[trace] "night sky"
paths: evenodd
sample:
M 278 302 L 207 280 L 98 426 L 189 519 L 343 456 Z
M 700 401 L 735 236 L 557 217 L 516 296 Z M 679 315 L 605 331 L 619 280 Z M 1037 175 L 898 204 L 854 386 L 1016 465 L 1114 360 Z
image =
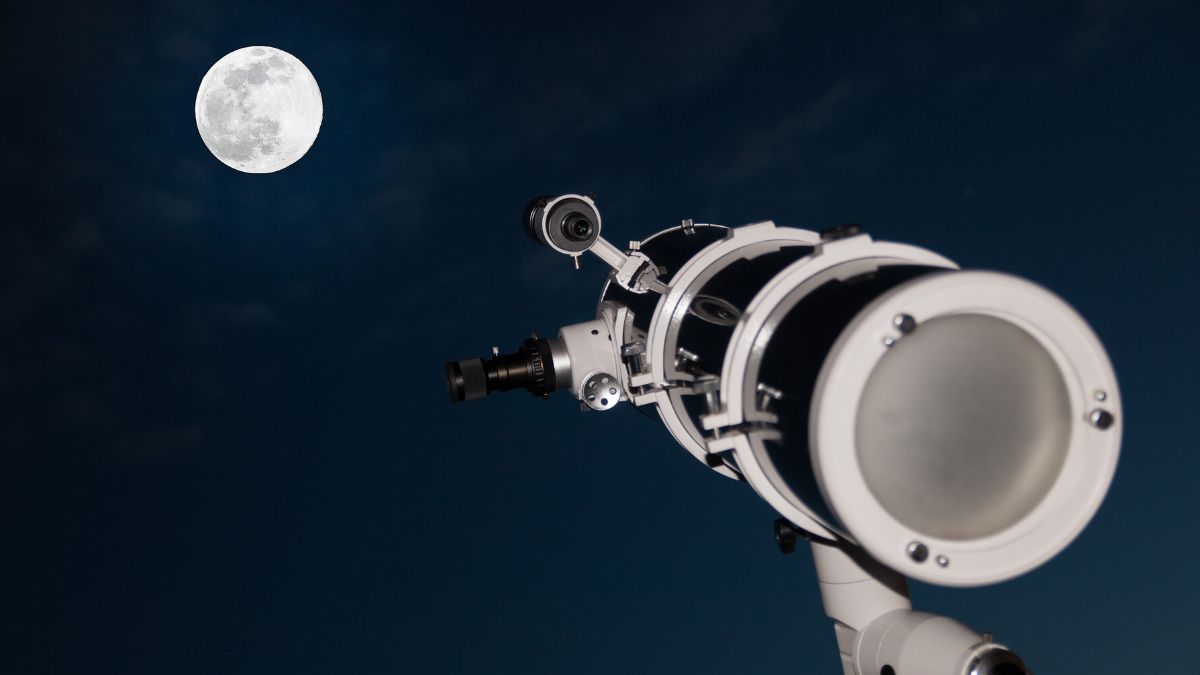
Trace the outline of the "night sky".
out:
M 824 617 L 809 555 L 780 556 L 772 537 L 773 512 L 745 486 L 715 475 L 676 445 L 660 424 L 629 407 L 585 415 L 562 393 L 545 402 L 520 392 L 453 407 L 447 399 L 441 364 L 592 317 L 605 269 L 589 257 L 581 270 L 524 237 L 518 214 L 533 194 L 596 191 L 610 240 L 638 239 L 686 218 L 731 225 L 761 220 L 814 229 L 857 221 L 876 237 L 927 246 L 969 267 L 1011 271 L 1049 287 L 1079 309 L 1108 347 L 1122 386 L 1126 417 L 1122 457 L 1109 498 L 1081 537 L 1060 556 L 1023 578 L 981 589 L 911 586 L 916 608 L 950 615 L 1013 646 L 1038 673 L 1194 672 L 1197 603 L 1197 420 L 1200 186 L 1200 8 L 1193 2 L 965 3 L 920 10 L 901 4 L 775 2 L 314 4 L 295 2 L 20 3 L 0 26 L 5 97 L 0 110 L 0 445 L 2 489 L 0 672 L 16 674 L 511 673 L 840 673 L 831 622 Z M 319 138 L 304 159 L 277 174 L 245 175 L 220 164 L 201 143 L 192 112 L 199 80 L 220 56 L 246 45 L 272 45 L 298 56 L 319 80 L 326 111 Z

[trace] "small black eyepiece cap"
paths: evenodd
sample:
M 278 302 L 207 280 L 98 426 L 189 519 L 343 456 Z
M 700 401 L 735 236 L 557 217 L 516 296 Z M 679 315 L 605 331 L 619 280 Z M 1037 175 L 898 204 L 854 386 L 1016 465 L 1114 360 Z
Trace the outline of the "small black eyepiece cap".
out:
M 482 359 L 476 358 L 447 362 L 445 366 L 445 372 L 450 399 L 454 403 L 481 398 L 487 395 L 488 391 L 486 373 Z

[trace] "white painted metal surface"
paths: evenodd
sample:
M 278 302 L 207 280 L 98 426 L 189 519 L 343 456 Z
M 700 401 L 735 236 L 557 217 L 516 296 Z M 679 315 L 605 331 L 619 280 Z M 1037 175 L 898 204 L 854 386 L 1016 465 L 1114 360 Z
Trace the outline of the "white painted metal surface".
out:
M 1122 413 L 1116 379 L 1103 347 L 1086 323 L 1069 305 L 1039 286 L 1012 276 L 989 272 L 960 272 L 939 274 L 914 280 L 880 297 L 847 327 L 825 363 L 813 401 L 810 433 L 815 471 L 828 504 L 857 542 L 884 563 L 912 577 L 942 585 L 965 586 L 992 583 L 1020 575 L 1047 561 L 1073 540 L 1094 514 L 1111 482 L 1119 453 Z M 903 313 L 914 317 L 917 335 L 923 324 L 939 317 L 967 314 L 991 316 L 1019 327 L 1040 344 L 1056 365 L 1069 397 L 1069 439 L 1063 464 L 1046 495 L 1023 518 L 993 534 L 979 537 L 935 537 L 913 528 L 888 510 L 869 486 L 856 448 L 860 405 L 872 374 L 889 352 L 884 339 L 906 340 L 894 329 L 893 318 Z M 929 548 L 927 560 L 915 562 L 906 549 L 915 540 Z M 1090 418 L 1097 409 L 1111 414 L 1111 426 L 1101 429 Z M 946 565 L 936 564 L 939 556 L 945 556 Z

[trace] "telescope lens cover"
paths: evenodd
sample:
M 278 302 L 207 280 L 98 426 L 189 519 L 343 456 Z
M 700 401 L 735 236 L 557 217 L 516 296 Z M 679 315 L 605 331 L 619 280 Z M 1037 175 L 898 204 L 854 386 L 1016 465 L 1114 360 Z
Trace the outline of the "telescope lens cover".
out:
M 957 314 L 931 319 L 895 343 L 879 361 L 864 387 L 856 418 L 857 458 L 869 489 L 889 513 L 918 532 L 945 539 L 971 540 L 1003 532 L 1033 510 L 1054 484 L 1066 458 L 1071 428 L 1070 397 L 1053 358 L 1032 335 L 1013 323 L 985 314 Z

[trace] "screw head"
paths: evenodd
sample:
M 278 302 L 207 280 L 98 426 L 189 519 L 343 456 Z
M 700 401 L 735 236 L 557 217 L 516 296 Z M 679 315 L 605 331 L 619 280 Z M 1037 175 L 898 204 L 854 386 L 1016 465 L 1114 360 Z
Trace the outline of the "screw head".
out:
M 1095 427 L 1101 430 L 1105 430 L 1111 427 L 1115 421 L 1115 417 L 1108 411 L 1101 409 L 1096 409 L 1090 413 L 1089 418 L 1090 423 Z
M 916 321 L 911 315 L 905 314 L 898 314 L 893 319 L 893 326 L 903 334 L 911 333 L 916 327 Z
M 862 228 L 860 224 L 856 223 L 848 223 L 824 229 L 820 233 L 823 240 L 831 241 L 856 236 L 862 232 Z
M 794 553 L 798 539 L 800 534 L 795 527 L 790 522 L 785 519 L 779 518 L 774 523 L 774 529 L 776 542 L 782 554 L 788 554 Z
M 907 548 L 907 553 L 914 562 L 921 563 L 928 559 L 929 551 L 927 546 L 920 542 L 914 541 L 909 544 Z
M 941 567 L 945 568 L 949 565 L 950 561 L 948 557 L 944 555 L 938 555 L 935 559 L 936 563 Z

